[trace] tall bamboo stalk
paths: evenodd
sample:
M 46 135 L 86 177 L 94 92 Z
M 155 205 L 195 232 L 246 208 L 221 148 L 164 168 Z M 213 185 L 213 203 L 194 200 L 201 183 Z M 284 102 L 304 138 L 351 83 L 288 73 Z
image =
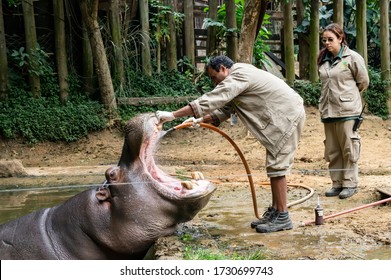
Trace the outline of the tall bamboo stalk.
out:
M 34 55 L 38 48 L 38 44 L 37 42 L 35 21 L 34 12 L 33 0 L 23 0 L 22 3 L 23 15 L 25 31 L 26 47 L 27 52 L 29 55 L 29 79 L 30 89 L 34 97 L 39 98 L 41 89 L 40 81 L 40 77 L 35 72 L 39 70 L 38 68 L 38 64 L 36 60 L 36 56 Z
M 68 93 L 69 89 L 68 82 L 67 54 L 66 47 L 65 28 L 64 17 L 64 4 L 63 0 L 53 0 L 54 21 L 55 37 L 55 51 L 58 79 L 60 90 L 60 100 L 62 104 L 65 104 L 68 98 Z
M 285 57 L 286 77 L 286 81 L 288 85 L 293 86 L 294 81 L 295 77 L 295 66 L 294 49 L 293 26 L 293 14 L 292 9 L 293 5 L 292 0 L 287 0 L 289 1 L 284 2 L 284 51 Z
M 319 52 L 319 0 L 312 0 L 311 3 L 311 8 L 310 31 L 310 41 L 309 46 L 310 44 L 309 69 L 309 78 L 312 83 L 317 83 L 319 78 L 318 74 L 318 70 L 317 59 Z
M 6 92 L 8 87 L 8 63 L 7 59 L 6 46 L 5 33 L 3 17 L 2 4 L 2 0 L 0 0 L 0 100 L 6 96 Z

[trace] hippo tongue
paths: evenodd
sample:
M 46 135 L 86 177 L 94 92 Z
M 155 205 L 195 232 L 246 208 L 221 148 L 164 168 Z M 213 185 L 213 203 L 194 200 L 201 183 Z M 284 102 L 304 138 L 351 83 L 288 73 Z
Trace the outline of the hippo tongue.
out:
M 163 171 L 156 165 L 151 151 L 155 150 L 150 148 L 145 150 L 146 152 L 144 158 L 144 163 L 150 175 L 154 180 L 158 182 L 158 184 L 162 189 L 165 194 L 168 191 L 179 196 L 195 195 L 197 193 L 201 192 L 205 192 L 208 188 L 210 184 L 207 180 L 191 180 L 191 187 L 189 187 L 190 183 L 186 185 L 179 180 L 175 178 L 170 176 Z

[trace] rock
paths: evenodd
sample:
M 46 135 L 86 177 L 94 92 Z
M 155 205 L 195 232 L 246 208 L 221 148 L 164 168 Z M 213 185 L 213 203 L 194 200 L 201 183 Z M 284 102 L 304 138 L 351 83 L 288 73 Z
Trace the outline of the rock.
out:
M 23 166 L 21 161 L 19 160 L 0 160 L 0 178 L 3 177 L 21 177 L 29 175 Z

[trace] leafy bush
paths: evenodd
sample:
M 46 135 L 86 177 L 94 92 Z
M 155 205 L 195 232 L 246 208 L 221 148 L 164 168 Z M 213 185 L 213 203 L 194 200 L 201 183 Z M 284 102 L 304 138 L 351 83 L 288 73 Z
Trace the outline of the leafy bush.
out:
M 294 83 L 294 88 L 299 95 L 303 98 L 304 102 L 305 105 L 312 106 L 318 106 L 318 102 L 320 97 L 320 91 L 321 87 L 320 86 L 320 82 L 315 84 L 311 83 L 310 81 L 304 80 L 296 80 Z
M 372 69 L 369 69 L 370 84 L 368 88 L 364 93 L 364 97 L 367 103 L 368 111 L 372 113 L 377 116 L 381 117 L 383 119 L 387 119 L 389 116 L 389 112 L 387 102 L 390 97 L 390 93 L 387 89 L 388 85 L 387 81 L 382 80 L 380 73 Z
M 132 71 L 128 71 L 127 76 L 128 83 L 125 85 L 125 89 L 121 95 L 125 97 L 138 97 L 161 96 L 180 96 L 197 95 L 199 94 L 196 88 L 192 82 L 185 76 L 181 74 L 177 71 L 162 71 L 160 74 L 154 73 L 152 77 L 150 77 L 143 75 L 139 72 Z
M 46 141 L 63 141 L 70 142 L 75 141 L 87 135 L 91 131 L 103 129 L 106 125 L 106 121 L 103 107 L 97 102 L 89 100 L 85 97 L 74 95 L 66 105 L 61 105 L 58 96 L 53 96 L 37 98 L 33 98 L 30 93 L 22 89 L 11 86 L 8 98 L 0 103 L 0 135 L 9 138 L 22 137 L 31 143 Z M 52 95 L 55 93 L 51 92 L 42 95 Z M 53 87 L 43 87 L 53 91 Z

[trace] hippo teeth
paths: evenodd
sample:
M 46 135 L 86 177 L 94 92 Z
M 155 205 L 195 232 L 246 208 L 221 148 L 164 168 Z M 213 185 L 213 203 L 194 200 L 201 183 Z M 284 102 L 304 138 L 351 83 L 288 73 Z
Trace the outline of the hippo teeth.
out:
M 193 182 L 189 181 L 182 181 L 181 183 L 182 187 L 187 188 L 185 189 L 192 190 L 193 188 Z
M 192 172 L 191 175 L 192 179 L 197 180 L 204 180 L 204 176 L 201 172 L 195 171 L 196 172 Z
M 194 189 L 194 187 L 198 186 L 198 182 L 196 181 L 203 180 L 204 180 L 204 175 L 200 172 L 195 171 L 197 172 L 191 172 L 191 178 L 194 180 L 186 181 L 182 181 L 181 183 L 182 187 L 186 188 L 186 189 L 190 190 Z

